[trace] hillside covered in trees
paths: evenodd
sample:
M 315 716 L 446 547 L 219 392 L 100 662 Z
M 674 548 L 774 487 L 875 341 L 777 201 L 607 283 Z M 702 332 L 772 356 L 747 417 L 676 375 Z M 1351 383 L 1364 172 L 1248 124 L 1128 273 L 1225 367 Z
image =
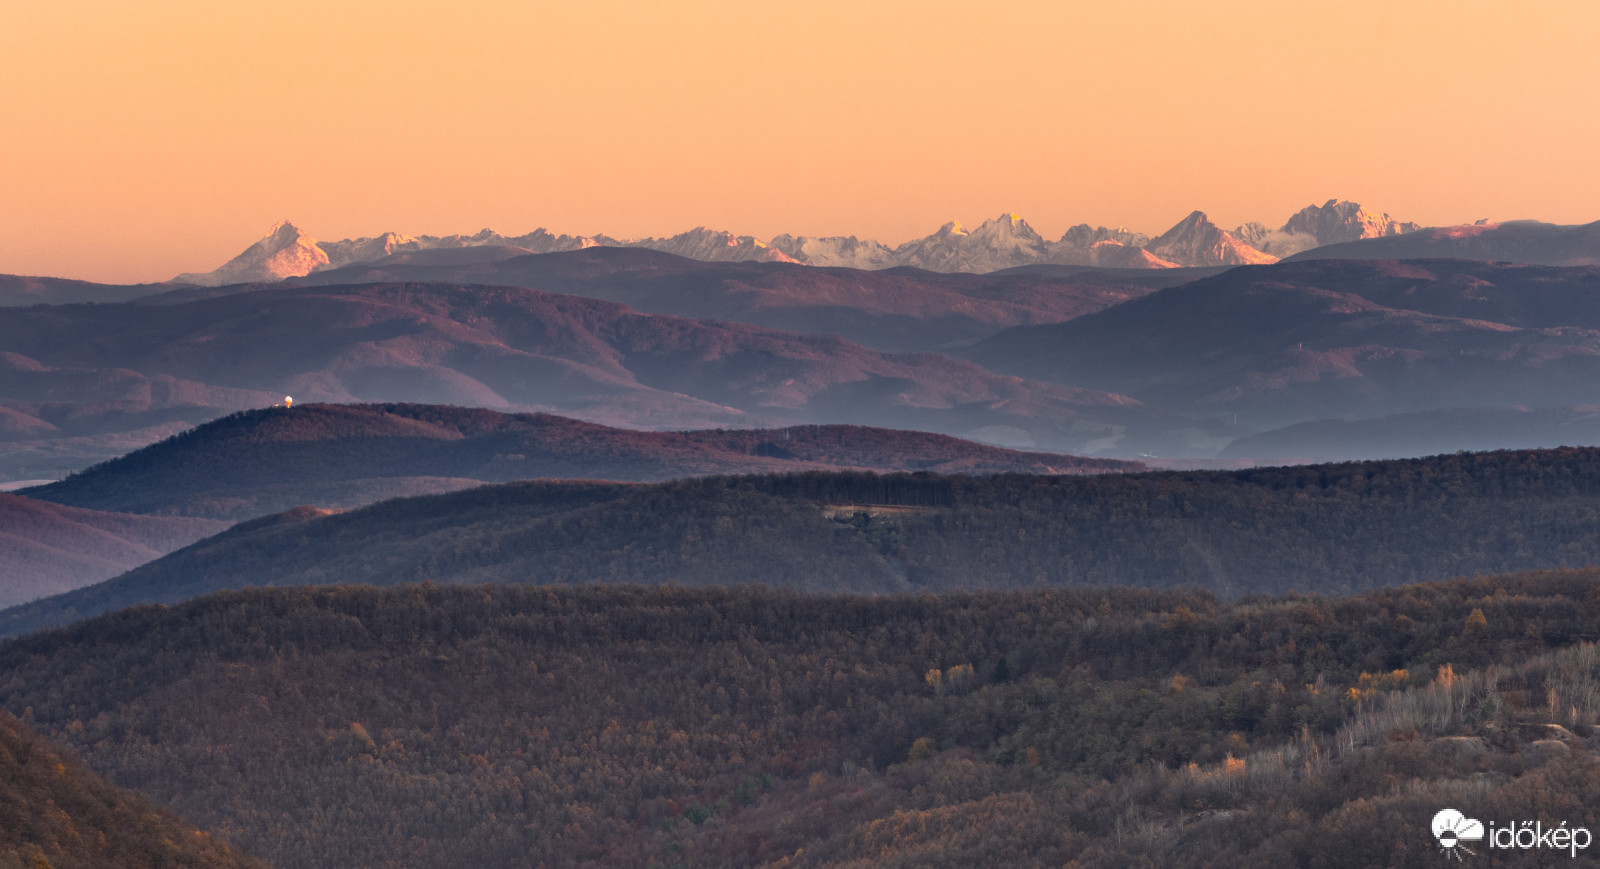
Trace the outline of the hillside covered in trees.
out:
M 74 758 L 60 754 L 9 714 L 0 710 L 0 869 L 143 869 L 150 866 L 177 869 L 265 869 L 265 865 L 236 853 L 225 843 L 189 825 L 169 810 L 161 809 L 141 795 L 108 784 Z
M 215 590 L 253 586 L 364 583 L 624 583 L 710 585 L 753 583 L 829 592 L 927 591 L 1105 585 L 1209 588 L 1225 597 L 1264 591 L 1350 592 L 1454 576 L 1600 564 L 1600 448 L 1443 455 L 1425 459 L 1221 472 L 1171 472 L 1090 476 L 955 476 L 851 473 L 702 478 L 650 484 L 536 481 L 391 501 L 336 515 L 308 508 L 245 523 L 103 583 L 0 612 L 0 632 L 11 635 L 138 603 L 173 603 Z
M 121 785 L 138 788 L 234 843 L 288 867 L 762 866 L 1428 866 L 1441 859 L 1428 820 L 1447 805 L 1479 818 L 1600 826 L 1599 702 L 1600 570 L 1461 579 L 1337 599 L 1293 595 L 1225 603 L 1205 593 L 1100 589 L 906 596 L 806 596 L 766 589 L 451 587 L 265 589 L 216 595 L 170 608 L 139 607 L 0 645 L 0 704 Z
M 927 471 L 946 473 L 1095 473 L 1143 469 L 1137 462 L 1010 450 L 932 433 L 842 425 L 799 426 L 777 429 L 652 432 L 620 429 L 548 414 L 509 414 L 487 409 L 415 404 L 341 405 L 310 404 L 243 411 L 211 422 L 49 485 L 26 490 L 28 497 L 91 509 L 242 520 L 307 504 L 340 510 L 398 496 L 439 493 L 494 482 L 549 478 L 657 481 L 694 475 L 832 470 Z

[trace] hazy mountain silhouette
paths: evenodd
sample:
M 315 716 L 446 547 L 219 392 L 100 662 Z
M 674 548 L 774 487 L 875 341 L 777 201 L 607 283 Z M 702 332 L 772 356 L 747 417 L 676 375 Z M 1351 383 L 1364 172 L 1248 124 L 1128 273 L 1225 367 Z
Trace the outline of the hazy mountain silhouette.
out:
M 172 290 L 172 285 L 163 283 L 126 285 L 106 284 L 59 278 L 0 275 L 0 307 L 26 306 L 44 304 L 117 303 Z
M 1377 262 L 1308 261 L 1236 270 L 1157 293 L 1067 323 L 1009 329 L 964 351 L 967 356 L 996 371 L 1128 394 L 1155 406 L 1196 415 L 1238 416 L 1241 423 L 1268 429 L 1328 417 L 1364 418 L 1449 408 L 1559 407 L 1600 403 L 1600 269 L 1525 266 L 1457 261 Z
M 224 529 L 228 523 L 202 518 L 156 517 L 76 508 L 0 492 L 0 605 L 8 606 L 99 582 Z
M 1311 420 L 1233 440 L 1218 455 L 1275 462 L 1345 460 L 1435 455 L 1463 450 L 1474 451 L 1503 448 L 1509 444 L 1532 447 L 1600 444 L 1600 406 L 1541 408 L 1453 408 L 1372 418 Z
M 240 520 L 303 505 L 344 509 L 402 495 L 433 494 L 493 482 L 548 478 L 655 481 L 696 475 L 824 470 L 932 471 L 944 473 L 1094 473 L 1142 469 L 1138 463 L 1012 451 L 933 434 L 850 426 L 804 426 L 779 429 L 654 432 L 623 430 L 546 414 L 506 414 L 486 409 L 425 405 L 298 405 L 237 413 L 25 494 L 44 501 L 98 509 Z
M 56 479 L 71 471 L 111 458 L 216 417 L 226 409 L 268 405 L 282 394 L 224 387 L 164 374 L 145 374 L 120 365 L 101 365 L 93 349 L 80 358 L 86 365 L 49 366 L 19 353 L 0 351 L 0 479 Z M 33 322 L 78 316 L 99 317 L 116 306 L 75 307 L 67 309 L 16 310 L 6 316 Z M 127 364 L 143 364 L 128 358 Z
M 1006 269 L 991 273 L 989 277 L 1026 274 L 1066 279 L 1081 283 L 1095 283 L 1142 288 L 1149 291 L 1177 286 L 1228 271 L 1236 266 L 1178 267 L 1160 269 L 1103 267 L 1090 265 L 1047 263 Z
M 1435 228 L 1390 237 L 1372 238 L 1315 248 L 1296 254 L 1292 260 L 1335 259 L 1381 260 L 1386 259 L 1449 258 L 1560 266 L 1600 265 L 1600 222 L 1578 225 L 1559 225 L 1530 221 L 1482 222 L 1477 224 Z
M 748 325 L 643 314 L 614 303 L 518 288 L 419 284 L 376 284 L 348 287 L 268 287 L 211 298 L 163 303 L 18 309 L 0 322 L 0 345 L 10 349 L 13 369 L 45 372 L 66 369 L 93 377 L 130 376 L 174 384 L 167 402 L 185 401 L 224 412 L 271 403 L 262 397 L 289 395 L 303 401 L 405 401 L 558 412 L 608 424 L 657 428 L 744 427 L 823 422 L 935 431 L 1002 444 L 1067 452 L 1098 452 L 1115 446 L 1122 454 L 1185 450 L 1191 425 L 1119 396 L 995 375 L 970 363 L 932 354 L 884 354 L 832 336 L 803 335 Z
M 623 303 L 641 312 L 731 320 L 799 332 L 839 334 L 855 342 L 894 352 L 933 349 L 952 342 L 976 340 L 1007 326 L 1057 322 L 1102 309 L 1149 291 L 1137 283 L 1024 273 L 997 275 L 945 274 L 902 268 L 876 272 L 757 262 L 703 262 L 643 249 L 594 247 L 576 251 L 522 256 L 504 248 L 404 252 L 370 263 L 318 272 L 284 282 L 296 286 L 381 282 L 428 281 L 519 286 Z

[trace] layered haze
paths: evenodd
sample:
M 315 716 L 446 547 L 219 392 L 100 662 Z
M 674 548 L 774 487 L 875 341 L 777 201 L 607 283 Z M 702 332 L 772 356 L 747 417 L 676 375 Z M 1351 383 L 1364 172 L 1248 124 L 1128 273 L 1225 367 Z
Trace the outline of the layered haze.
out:
M 1600 4 L 1237 0 L 733 3 L 374 0 L 249 4 L 0 1 L 0 704 L 0 869 L 16 867 L 535 867 L 1430 866 L 1460 852 L 1435 815 L 1539 818 L 1548 837 L 1600 826 L 1600 173 L 1594 171 Z

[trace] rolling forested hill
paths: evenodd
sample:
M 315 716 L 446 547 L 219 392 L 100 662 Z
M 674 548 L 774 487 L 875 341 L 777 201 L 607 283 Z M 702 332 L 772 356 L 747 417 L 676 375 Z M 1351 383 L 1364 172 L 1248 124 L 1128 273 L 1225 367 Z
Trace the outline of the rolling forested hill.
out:
M 227 844 L 197 829 L 143 796 L 108 784 L 73 758 L 60 754 L 8 713 L 0 712 L 0 867 L 7 869 L 140 869 L 144 867 L 170 867 L 174 869 L 264 869 L 266 865 L 236 853 Z
M 1460 580 L 1331 599 L 1295 595 L 1224 603 L 1205 593 L 1102 589 L 910 596 L 805 596 L 764 589 L 457 587 L 270 589 L 217 595 L 169 608 L 141 607 L 0 645 L 0 703 L 122 785 L 138 788 L 233 842 L 288 867 L 985 866 L 1435 866 L 1441 858 L 1427 824 L 1446 805 L 1480 818 L 1600 827 L 1599 703 L 1600 572 L 1588 570 Z
M 29 498 L 94 509 L 241 520 L 304 505 L 343 509 L 398 496 L 445 492 L 491 482 L 552 478 L 654 481 L 697 475 L 822 470 L 930 471 L 948 473 L 1094 473 L 1142 469 L 1136 462 L 1014 451 L 930 433 L 851 426 L 803 426 L 778 429 L 650 432 L 619 429 L 547 414 L 508 414 L 486 409 L 431 405 L 310 405 L 242 411 L 46 486 L 25 490 Z
M 251 586 L 403 582 L 763 584 L 826 592 L 928 591 L 1099 585 L 1208 588 L 1226 596 L 1265 591 L 1341 593 L 1461 575 L 1600 564 L 1600 448 L 1443 455 L 1424 459 L 1220 472 L 1174 472 L 1065 477 L 838 473 L 702 478 L 654 484 L 535 481 L 391 501 L 332 516 L 309 508 L 245 523 L 109 581 L 0 612 L 0 631 L 10 635 L 137 603 L 171 603 L 216 590 Z

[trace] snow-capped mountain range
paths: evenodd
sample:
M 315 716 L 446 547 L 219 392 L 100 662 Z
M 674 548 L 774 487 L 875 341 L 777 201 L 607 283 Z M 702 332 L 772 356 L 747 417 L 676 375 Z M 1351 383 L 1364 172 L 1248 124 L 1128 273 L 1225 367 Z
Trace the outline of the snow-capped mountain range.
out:
M 314 239 L 286 220 L 234 259 L 211 272 L 180 274 L 174 281 L 208 286 L 280 280 L 330 268 L 372 262 L 393 254 L 424 249 L 498 247 L 538 254 L 600 246 L 642 247 L 705 261 L 772 261 L 869 269 L 909 266 L 939 272 L 982 272 L 1038 264 L 1062 264 L 1117 268 L 1161 268 L 1272 263 L 1283 257 L 1324 245 L 1411 232 L 1421 227 L 1364 209 L 1355 202 L 1332 200 L 1300 210 L 1275 231 L 1254 221 L 1229 232 L 1196 210 L 1156 239 L 1122 228 L 1074 226 L 1054 242 L 1044 238 L 1016 214 L 1003 214 L 969 231 L 953 220 L 928 236 L 895 247 L 853 237 L 778 236 L 766 241 L 702 227 L 667 238 L 619 239 L 604 235 L 589 236 L 555 235 L 542 228 L 522 236 L 504 236 L 487 229 L 472 235 L 408 236 L 391 232 L 375 237 L 328 242 Z

